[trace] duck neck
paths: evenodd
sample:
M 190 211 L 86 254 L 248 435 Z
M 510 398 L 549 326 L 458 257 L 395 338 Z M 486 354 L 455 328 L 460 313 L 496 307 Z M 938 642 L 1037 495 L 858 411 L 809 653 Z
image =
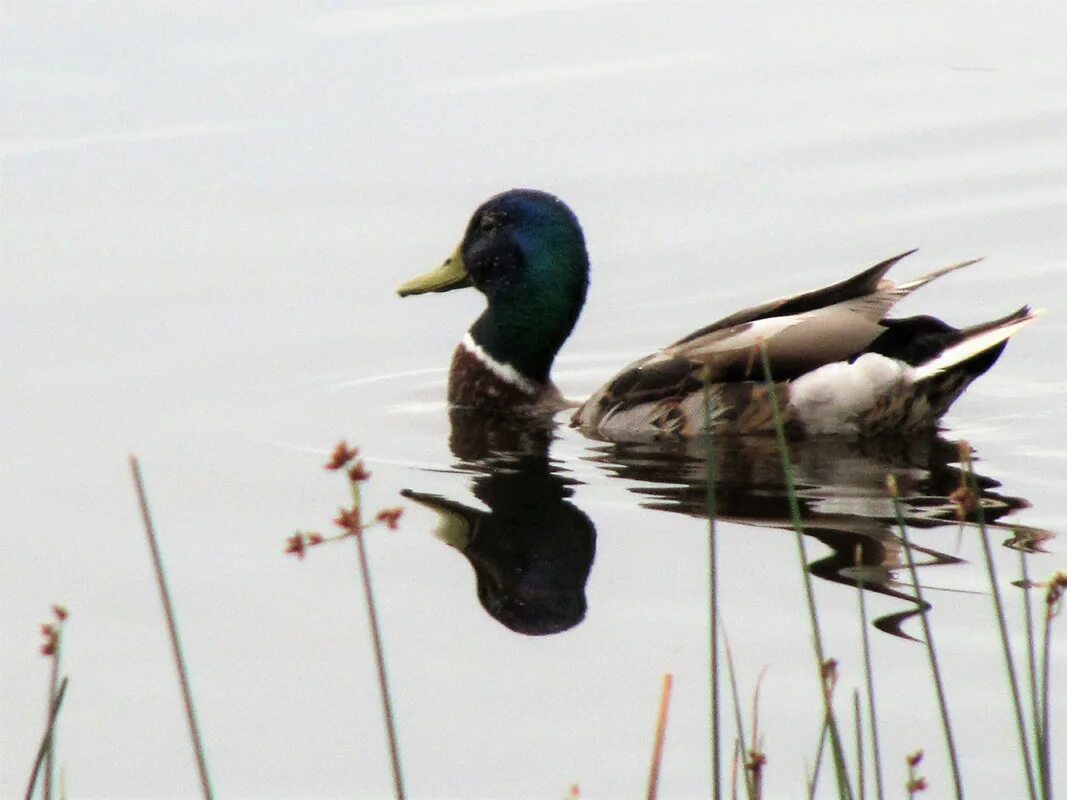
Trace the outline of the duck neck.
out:
M 478 348 L 505 371 L 509 368 L 515 372 L 518 378 L 543 386 L 548 383 L 552 364 L 559 350 L 573 329 L 584 301 L 584 285 L 581 292 L 571 297 L 543 299 L 530 295 L 514 300 L 508 297 L 490 298 L 489 306 L 471 327 L 467 335 Z

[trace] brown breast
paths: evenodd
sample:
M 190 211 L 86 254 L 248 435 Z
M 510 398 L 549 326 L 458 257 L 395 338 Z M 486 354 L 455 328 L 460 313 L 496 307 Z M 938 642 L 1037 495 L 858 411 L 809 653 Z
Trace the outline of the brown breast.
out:
M 542 386 L 533 395 L 494 372 L 477 354 L 469 351 L 461 342 L 455 350 L 451 364 L 448 387 L 448 401 L 454 405 L 492 410 L 505 410 L 537 403 L 543 393 Z

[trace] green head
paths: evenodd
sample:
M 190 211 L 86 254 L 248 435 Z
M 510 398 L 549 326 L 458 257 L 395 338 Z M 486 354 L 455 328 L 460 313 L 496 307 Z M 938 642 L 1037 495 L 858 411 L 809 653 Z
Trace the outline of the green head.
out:
M 559 199 L 545 192 L 516 188 L 490 198 L 474 212 L 460 246 L 439 269 L 404 284 L 398 291 L 401 296 L 473 286 L 485 295 L 489 306 L 469 329 L 474 339 L 493 359 L 510 364 L 526 377 L 545 384 L 555 355 L 572 330 L 583 305 L 588 284 L 588 258 L 581 229 L 573 212 Z

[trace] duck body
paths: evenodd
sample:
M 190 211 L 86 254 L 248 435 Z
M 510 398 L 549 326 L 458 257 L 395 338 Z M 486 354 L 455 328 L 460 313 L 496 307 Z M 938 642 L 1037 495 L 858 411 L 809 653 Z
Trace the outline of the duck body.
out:
M 1010 336 L 1036 318 L 1026 306 L 1001 319 L 960 330 L 930 316 L 893 319 L 886 316 L 896 302 L 934 279 L 975 262 L 963 262 L 899 285 L 884 276 L 908 251 L 831 286 L 755 306 L 723 318 L 626 367 L 577 408 L 570 423 L 591 436 L 614 440 L 696 436 L 710 427 L 718 433 L 754 434 L 774 431 L 770 393 L 762 363 L 761 347 L 766 353 L 782 419 L 789 435 L 872 435 L 930 430 L 970 383 L 995 363 Z M 587 292 L 589 263 L 578 218 L 558 198 L 537 190 L 517 189 L 492 197 L 474 213 L 461 244 L 439 269 L 399 287 L 401 296 L 473 286 L 486 294 L 487 307 L 455 350 L 449 377 L 449 403 L 495 414 L 553 413 L 569 405 L 549 378 L 552 361 L 576 323 Z

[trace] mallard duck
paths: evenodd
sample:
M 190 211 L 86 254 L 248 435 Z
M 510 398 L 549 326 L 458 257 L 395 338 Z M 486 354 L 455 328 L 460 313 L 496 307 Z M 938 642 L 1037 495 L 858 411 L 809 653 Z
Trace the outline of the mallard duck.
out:
M 999 319 L 959 330 L 931 316 L 886 319 L 893 304 L 932 280 L 977 261 L 966 261 L 899 284 L 884 278 L 888 270 L 913 251 L 894 256 L 834 285 L 738 311 L 681 339 L 628 366 L 581 404 L 567 402 L 549 377 L 553 360 L 575 325 L 587 295 L 589 262 L 582 230 L 574 213 L 556 196 L 537 190 L 514 189 L 492 197 L 476 210 L 456 251 L 437 269 L 398 287 L 400 297 L 473 286 L 486 296 L 487 305 L 455 350 L 449 375 L 448 398 L 451 405 L 496 413 L 547 413 L 578 405 L 570 424 L 593 436 L 609 439 L 696 436 L 710 424 L 717 431 L 745 434 L 774 430 L 759 347 L 766 349 L 784 422 L 790 435 L 898 433 L 931 429 L 970 382 L 993 365 L 1011 336 L 1036 318 L 1027 306 Z

